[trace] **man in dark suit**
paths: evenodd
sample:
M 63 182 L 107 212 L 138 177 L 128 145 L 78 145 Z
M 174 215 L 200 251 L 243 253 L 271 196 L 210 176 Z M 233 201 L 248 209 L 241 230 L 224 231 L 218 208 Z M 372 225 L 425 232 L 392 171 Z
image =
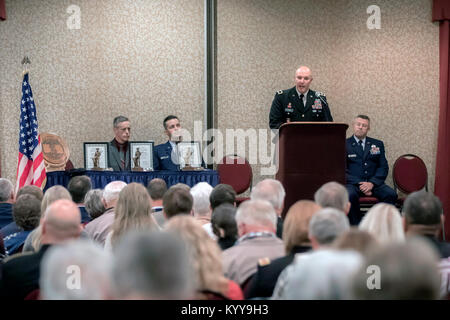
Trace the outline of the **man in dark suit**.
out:
M 179 171 L 179 163 L 178 165 L 176 150 L 177 150 L 176 143 L 178 140 L 179 142 L 181 125 L 178 117 L 173 115 L 169 115 L 164 119 L 163 124 L 165 132 L 169 139 L 166 143 L 158 145 L 154 149 L 154 170 L 162 170 Z
M 282 124 L 287 122 L 308 121 L 333 121 L 332 116 L 325 96 L 322 92 L 314 91 L 309 89 L 311 83 L 313 79 L 310 68 L 302 66 L 296 70 L 295 77 L 295 87 L 285 90 L 281 90 L 276 93 L 271 108 L 269 118 L 269 125 L 271 129 L 278 129 Z
M 113 129 L 115 137 L 109 144 L 108 167 L 112 167 L 114 171 L 125 171 L 130 170 L 130 148 L 128 143 L 130 136 L 130 123 L 129 119 L 123 116 L 119 116 L 114 119 L 113 124 Z
M 41 240 L 42 246 L 38 252 L 30 254 L 19 254 L 11 256 L 4 261 L 2 278 L 0 284 L 0 297 L 14 298 L 23 300 L 29 293 L 39 288 L 40 268 L 40 264 L 45 253 L 51 245 L 56 245 L 72 239 L 78 238 L 82 230 L 80 212 L 76 204 L 69 200 L 57 200 L 48 207 L 44 214 L 42 222 L 42 235 Z
M 384 145 L 382 141 L 368 137 L 367 134 L 370 129 L 370 120 L 368 116 L 362 115 L 358 115 L 353 122 L 353 127 L 354 135 L 347 139 L 346 144 L 347 157 L 346 180 L 346 187 L 348 191 L 351 204 L 349 218 L 351 225 L 358 225 L 362 217 L 360 211 L 359 200 L 360 196 L 372 196 L 377 198 L 382 202 L 393 204 L 397 201 L 397 195 L 395 191 L 384 183 L 387 176 L 389 168 L 385 155 Z

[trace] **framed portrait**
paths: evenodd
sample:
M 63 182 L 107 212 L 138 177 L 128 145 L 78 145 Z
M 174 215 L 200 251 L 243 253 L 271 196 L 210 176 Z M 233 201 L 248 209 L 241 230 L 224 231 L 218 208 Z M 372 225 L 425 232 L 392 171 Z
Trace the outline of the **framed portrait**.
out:
M 108 167 L 108 142 L 84 142 L 84 166 L 86 170 L 106 170 Z
M 132 171 L 153 171 L 153 153 L 154 141 L 129 141 L 130 147 L 130 162 Z
M 193 169 L 202 167 L 202 157 L 201 153 L 200 142 L 196 141 L 192 141 L 188 142 L 186 141 L 182 141 L 177 144 L 178 148 L 178 157 L 180 169 L 194 168 Z

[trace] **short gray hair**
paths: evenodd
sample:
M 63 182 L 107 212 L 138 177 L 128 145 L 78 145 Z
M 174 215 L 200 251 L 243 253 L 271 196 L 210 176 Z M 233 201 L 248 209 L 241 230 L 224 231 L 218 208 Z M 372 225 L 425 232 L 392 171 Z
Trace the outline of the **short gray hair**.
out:
M 310 221 L 309 226 L 309 235 L 315 238 L 320 245 L 325 245 L 330 244 L 340 235 L 346 231 L 350 229 L 349 221 L 346 215 L 341 211 L 337 209 L 333 208 L 326 208 L 322 209 L 313 215 Z
M 103 199 L 104 199 L 106 203 L 111 203 L 110 202 L 118 199 L 120 191 L 127 185 L 125 182 L 121 181 L 112 181 L 105 186 L 103 193 Z
M 249 200 L 244 202 L 238 207 L 236 215 L 236 221 L 238 226 L 243 223 L 251 225 L 265 226 L 269 225 L 276 228 L 277 220 L 277 216 L 274 208 L 268 201 L 264 200 Z
M 100 246 L 88 240 L 79 239 L 65 244 L 51 247 L 44 256 L 41 266 L 41 270 L 40 285 L 42 298 L 48 300 L 97 300 L 106 299 L 110 294 L 110 273 L 111 259 L 110 252 L 101 248 Z M 68 271 L 78 272 L 75 270 L 79 270 L 80 282 L 80 286 L 75 290 L 68 287 Z M 75 265 L 78 268 L 72 270 Z
M 85 208 L 91 218 L 94 219 L 104 213 L 105 209 L 103 202 L 102 204 L 103 190 L 101 189 L 93 189 L 88 191 L 85 197 L 84 202 Z
M 284 200 L 286 194 L 283 185 L 278 180 L 272 179 L 265 179 L 261 181 L 253 188 L 250 196 L 253 201 L 258 199 L 265 200 L 271 203 L 275 210 L 282 209 Z
M 11 195 L 14 191 L 14 187 L 10 180 L 9 180 L 5 178 L 0 178 L 0 202 L 4 202 L 10 199 Z
M 194 215 L 198 215 L 203 216 L 208 214 L 211 211 L 209 198 L 212 191 L 213 187 L 206 182 L 199 182 L 195 186 L 191 188 L 190 192 L 193 198 L 193 207 Z
M 323 185 L 318 189 L 314 195 L 314 199 L 317 204 L 324 208 L 329 207 L 337 209 L 345 212 L 349 201 L 349 197 L 347 189 L 342 185 L 338 183 L 333 181 L 334 182 L 329 182 Z
M 114 291 L 119 299 L 138 296 L 142 298 L 171 299 L 183 299 L 191 297 L 195 287 L 194 278 L 194 272 L 190 263 L 187 248 L 184 244 L 181 239 L 173 234 L 164 232 L 137 232 L 133 231 L 125 235 L 121 240 L 115 250 L 115 260 L 113 266 L 113 283 Z
M 116 128 L 118 127 L 119 123 L 125 122 L 130 120 L 127 117 L 123 116 L 118 116 L 114 118 L 113 123 L 113 127 Z

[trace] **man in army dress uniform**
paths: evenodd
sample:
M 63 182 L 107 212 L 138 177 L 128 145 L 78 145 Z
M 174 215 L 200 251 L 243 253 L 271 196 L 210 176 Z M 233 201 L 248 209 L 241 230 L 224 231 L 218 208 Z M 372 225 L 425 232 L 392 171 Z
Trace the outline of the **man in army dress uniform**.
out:
M 332 122 L 333 120 L 326 98 L 323 93 L 309 89 L 311 83 L 313 79 L 310 68 L 302 66 L 296 70 L 295 77 L 295 86 L 290 89 L 278 91 L 275 95 L 271 108 L 269 118 L 269 125 L 271 129 L 278 129 L 283 123 L 290 122 L 305 121 L 309 122 L 316 121 L 327 121 Z

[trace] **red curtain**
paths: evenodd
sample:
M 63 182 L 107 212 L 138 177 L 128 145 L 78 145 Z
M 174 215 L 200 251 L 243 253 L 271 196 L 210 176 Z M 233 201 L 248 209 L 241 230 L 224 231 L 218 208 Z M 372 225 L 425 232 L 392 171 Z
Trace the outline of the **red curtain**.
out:
M 6 9 L 5 0 L 0 0 L 0 20 L 6 20 Z
M 450 235 L 450 143 L 450 64 L 450 0 L 433 0 L 433 13 L 432 17 L 433 21 L 439 21 L 440 25 L 439 35 L 440 65 L 440 105 L 439 120 L 438 139 L 436 163 L 435 182 L 435 194 L 439 197 L 443 204 L 445 219 L 445 228 L 446 240 L 449 241 Z

